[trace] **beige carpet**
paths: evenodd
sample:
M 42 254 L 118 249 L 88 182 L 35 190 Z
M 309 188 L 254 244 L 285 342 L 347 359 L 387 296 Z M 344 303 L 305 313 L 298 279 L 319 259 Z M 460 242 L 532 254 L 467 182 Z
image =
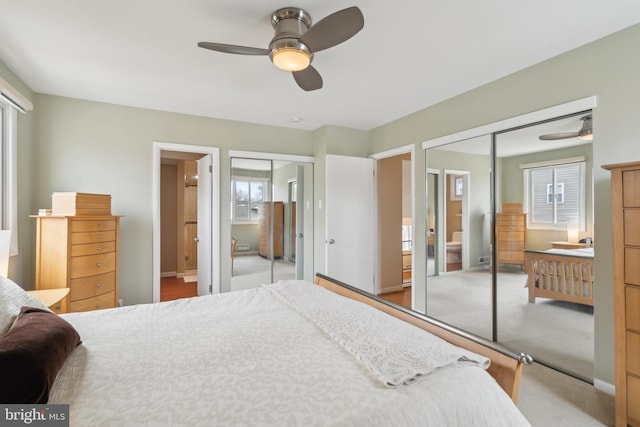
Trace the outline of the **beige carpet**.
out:
M 615 406 L 614 397 L 597 390 L 591 385 L 538 364 L 524 366 L 518 403 L 518 407 L 533 427 L 578 427 L 615 426 Z
M 517 353 L 524 352 L 531 354 L 535 359 L 585 379 L 593 380 L 594 343 L 593 338 L 593 308 L 582 305 L 546 299 L 537 299 L 535 304 L 528 303 L 528 292 L 525 286 L 527 276 L 523 273 L 511 273 L 499 272 L 498 277 L 498 341 Z M 491 276 L 487 270 L 476 272 L 457 272 L 435 277 L 429 277 L 427 281 L 427 314 L 431 316 L 491 340 Z

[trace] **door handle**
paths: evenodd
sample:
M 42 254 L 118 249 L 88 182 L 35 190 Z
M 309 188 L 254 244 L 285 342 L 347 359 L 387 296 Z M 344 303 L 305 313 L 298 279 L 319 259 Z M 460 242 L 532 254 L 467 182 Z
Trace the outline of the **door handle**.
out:
M 194 237 L 193 240 L 197 243 L 199 243 L 199 238 L 198 237 Z
M 297 236 L 297 238 L 303 238 L 303 234 L 301 233 L 300 232 Z
M 328 242 L 330 244 L 334 244 L 335 242 L 335 240 L 333 239 L 329 239 Z

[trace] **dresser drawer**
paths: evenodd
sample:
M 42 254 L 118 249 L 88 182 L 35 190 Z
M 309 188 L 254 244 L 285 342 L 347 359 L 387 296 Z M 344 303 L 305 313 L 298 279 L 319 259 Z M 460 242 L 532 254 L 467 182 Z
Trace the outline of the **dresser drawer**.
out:
M 97 243 L 105 241 L 115 241 L 116 237 L 116 233 L 113 229 L 109 231 L 80 232 L 71 234 L 71 244 L 76 244 Z
M 116 219 L 106 219 L 104 220 L 75 220 L 71 221 L 71 232 L 74 233 L 78 232 L 97 231 L 101 231 L 116 230 Z
M 115 272 L 111 272 L 109 273 L 75 279 L 71 279 L 70 284 L 71 291 L 70 294 L 70 301 L 76 301 L 97 296 L 106 293 L 115 291 Z
M 508 221 L 521 223 L 524 217 L 524 215 L 522 214 L 497 214 L 497 219 L 499 222 Z
M 71 246 L 71 256 L 73 257 L 78 256 L 91 255 L 103 253 L 108 252 L 114 252 L 116 247 L 116 241 L 105 241 L 105 242 L 82 244 L 75 244 Z
M 625 247 L 624 250 L 624 277 L 625 283 L 629 284 L 640 285 L 640 268 L 637 267 L 640 265 L 640 248 Z
M 524 264 L 524 252 L 520 251 L 504 251 L 500 250 L 502 251 L 498 251 L 498 262 L 509 263 L 513 263 Z
M 623 186 L 622 190 L 623 204 L 624 208 L 633 207 L 640 207 L 640 192 L 638 192 L 638 188 L 640 188 L 640 170 L 627 170 L 622 172 Z
M 70 302 L 70 311 L 74 312 L 83 311 L 87 311 L 100 309 L 111 308 L 115 307 L 115 292 L 110 292 L 98 296 L 81 300 L 75 301 Z
M 625 286 L 625 308 L 626 328 L 640 333 L 640 288 L 632 286 Z
M 102 254 L 74 257 L 72 257 L 70 263 L 70 278 L 72 279 L 106 273 L 108 272 L 115 271 L 116 260 L 116 256 L 115 252 L 111 252 Z
M 640 377 L 640 333 L 638 333 L 627 331 L 626 334 L 626 356 L 627 371 L 639 377 Z
M 497 247 L 499 251 L 523 251 L 524 249 L 524 241 L 520 240 L 521 241 L 498 241 L 498 245 Z

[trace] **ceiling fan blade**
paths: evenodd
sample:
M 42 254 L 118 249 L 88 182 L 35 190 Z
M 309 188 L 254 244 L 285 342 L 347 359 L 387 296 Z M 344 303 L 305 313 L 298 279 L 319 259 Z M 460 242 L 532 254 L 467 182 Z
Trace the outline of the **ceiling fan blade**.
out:
M 303 90 L 307 91 L 311 91 L 319 89 L 323 87 L 323 81 L 321 76 L 317 70 L 314 67 L 310 66 L 305 69 L 300 71 L 292 72 L 294 78 L 296 82 Z
M 314 53 L 337 45 L 349 39 L 359 32 L 364 27 L 364 18 L 359 8 L 355 6 L 334 13 L 324 18 L 314 25 L 301 37 L 300 41 L 310 48 Z
M 270 51 L 266 49 L 225 44 L 208 42 L 199 42 L 198 45 L 199 47 L 220 52 L 226 53 L 246 55 L 268 55 Z
M 579 136 L 579 132 L 572 132 L 568 133 L 560 133 L 543 135 L 539 136 L 539 139 L 544 141 L 553 140 L 558 140 L 565 139 L 574 138 Z

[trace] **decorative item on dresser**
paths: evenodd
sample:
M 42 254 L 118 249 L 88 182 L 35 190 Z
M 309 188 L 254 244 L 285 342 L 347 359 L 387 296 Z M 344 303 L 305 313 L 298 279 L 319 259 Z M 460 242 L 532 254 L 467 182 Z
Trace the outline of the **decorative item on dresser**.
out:
M 270 232 L 272 224 L 273 226 L 273 258 L 279 258 L 283 256 L 283 246 L 284 208 L 284 204 L 280 201 L 274 202 L 265 202 L 259 205 L 259 217 L 258 224 L 259 224 L 258 249 L 259 255 L 268 259 L 272 259 L 270 248 Z
M 640 352 L 640 270 L 638 266 L 640 262 L 640 162 L 606 165 L 602 167 L 611 171 L 612 220 L 613 232 L 614 294 L 616 385 L 616 427 L 640 426 Z
M 68 311 L 74 312 L 116 307 L 118 299 L 119 216 L 111 216 L 111 195 L 79 193 L 53 193 L 51 214 L 34 216 L 37 222 L 36 273 L 36 289 L 41 290 L 61 288 L 70 288 Z
M 497 265 L 504 264 L 516 264 L 524 267 L 525 263 L 524 256 L 524 250 L 526 246 L 526 214 L 522 212 L 522 203 L 502 203 L 501 212 L 496 215 L 496 231 L 497 253 Z

